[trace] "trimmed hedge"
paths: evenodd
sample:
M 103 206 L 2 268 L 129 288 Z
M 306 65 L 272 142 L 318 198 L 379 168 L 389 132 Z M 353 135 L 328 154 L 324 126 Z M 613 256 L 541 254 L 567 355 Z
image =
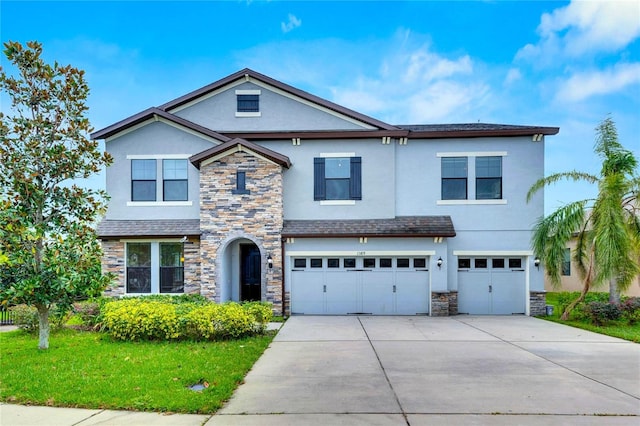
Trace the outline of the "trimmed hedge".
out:
M 161 297 L 128 298 L 106 303 L 102 311 L 102 325 L 107 333 L 117 339 L 126 340 L 170 340 L 181 339 L 204 340 L 219 340 L 240 338 L 264 332 L 267 324 L 272 318 L 271 304 L 255 302 L 240 304 L 233 302 L 218 304 L 196 300 L 165 300 Z

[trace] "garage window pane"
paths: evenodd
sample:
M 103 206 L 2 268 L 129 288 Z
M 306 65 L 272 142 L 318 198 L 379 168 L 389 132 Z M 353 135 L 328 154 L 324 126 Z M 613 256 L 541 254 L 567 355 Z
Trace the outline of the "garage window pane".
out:
M 364 267 L 367 268 L 375 268 L 376 264 L 376 259 L 374 258 L 365 258 L 364 261 Z
M 467 258 L 462 258 L 458 259 L 458 268 L 461 269 L 467 269 L 471 267 L 471 260 Z
M 392 259 L 390 258 L 381 258 L 380 261 L 380 268 L 391 268 L 392 266 Z
M 474 264 L 475 268 L 480 269 L 488 268 L 487 267 L 487 259 L 479 258 L 481 259 L 476 259 L 474 260 Z
M 522 266 L 522 260 L 518 258 L 510 258 L 509 261 L 509 268 L 521 268 Z
M 306 259 L 302 258 L 297 258 L 295 259 L 294 260 L 294 267 L 299 268 L 306 268 Z
M 397 260 L 397 268 L 408 268 L 409 266 L 409 259 L 407 258 L 400 258 L 398 259 Z
M 497 269 L 503 268 L 505 267 L 505 263 L 504 259 L 492 259 L 492 268 Z
M 339 268 L 339 259 L 337 258 L 329 258 L 328 261 L 328 268 Z
M 343 262 L 344 262 L 344 268 L 355 268 L 356 264 L 356 259 L 354 258 L 345 258 Z
M 322 268 L 322 259 L 320 258 L 313 258 L 311 259 L 310 260 L 310 267 L 313 268 Z
M 413 267 L 416 268 L 425 268 L 426 266 L 426 259 L 424 258 L 415 258 L 417 259 L 413 259 Z

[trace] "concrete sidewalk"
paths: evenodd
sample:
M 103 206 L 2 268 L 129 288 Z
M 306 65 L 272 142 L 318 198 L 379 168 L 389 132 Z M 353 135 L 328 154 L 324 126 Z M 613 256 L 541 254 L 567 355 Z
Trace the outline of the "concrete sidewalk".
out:
M 366 425 L 395 426 L 440 425 L 640 425 L 640 345 L 529 317 L 485 317 L 463 316 L 443 318 L 417 317 L 300 317 L 289 319 L 229 402 L 215 416 L 183 415 L 0 405 L 0 425 L 7 425 L 189 425 Z

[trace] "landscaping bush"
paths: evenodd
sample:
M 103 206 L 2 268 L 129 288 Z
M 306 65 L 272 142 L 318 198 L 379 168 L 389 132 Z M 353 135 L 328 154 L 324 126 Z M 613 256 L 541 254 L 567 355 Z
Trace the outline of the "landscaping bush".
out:
M 103 325 L 110 335 L 120 340 L 134 340 L 175 339 L 180 337 L 178 316 L 174 304 L 133 298 L 105 303 L 102 314 Z
M 153 296 L 122 299 L 106 303 L 102 311 L 102 324 L 105 330 L 114 337 L 123 340 L 183 339 L 202 340 L 213 340 L 234 339 L 261 333 L 266 330 L 266 326 L 272 317 L 271 304 L 256 302 L 247 303 L 242 305 L 234 302 L 219 304 L 194 298 L 187 298 L 177 301 L 171 296 Z
M 14 325 L 18 326 L 21 329 L 30 332 L 36 332 L 39 328 L 39 322 L 38 313 L 36 307 L 24 304 L 20 304 L 9 308 L 9 310 L 13 312 L 13 319 Z M 58 329 L 62 327 L 68 319 L 70 314 L 69 310 L 58 305 L 53 305 L 50 310 L 49 319 L 50 327 L 53 329 Z
M 621 315 L 624 320 L 630 325 L 634 325 L 640 321 L 640 297 L 629 297 L 620 304 Z
M 594 325 L 604 325 L 610 321 L 616 320 L 620 318 L 622 313 L 620 308 L 617 304 L 613 304 L 608 302 L 592 301 L 587 304 L 584 310 L 587 314 Z
M 82 321 L 82 325 L 88 328 L 95 328 L 99 325 L 100 319 L 101 307 L 99 301 L 84 301 L 80 302 L 77 302 L 72 305 L 72 309 L 73 313 L 79 317 Z

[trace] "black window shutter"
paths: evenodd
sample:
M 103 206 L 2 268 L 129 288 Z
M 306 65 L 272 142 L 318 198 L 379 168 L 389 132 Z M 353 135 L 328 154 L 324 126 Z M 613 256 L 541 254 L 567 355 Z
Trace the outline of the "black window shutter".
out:
M 325 200 L 326 198 L 325 168 L 325 158 L 314 158 L 314 200 Z
M 354 200 L 362 200 L 361 170 L 361 157 L 351 157 L 350 166 L 350 198 Z

